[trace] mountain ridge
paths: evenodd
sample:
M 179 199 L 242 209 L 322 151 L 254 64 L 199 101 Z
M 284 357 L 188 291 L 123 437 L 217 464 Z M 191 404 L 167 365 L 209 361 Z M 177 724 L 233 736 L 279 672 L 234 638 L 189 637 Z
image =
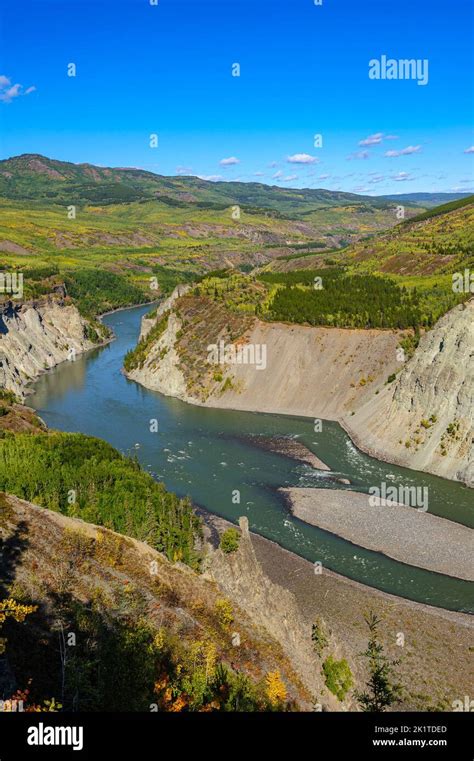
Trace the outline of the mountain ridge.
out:
M 12 198 L 37 198 L 41 188 L 35 194 L 35 187 L 21 183 L 22 178 L 28 179 L 28 172 L 34 176 L 45 175 L 53 186 L 47 188 L 46 197 L 54 198 L 54 182 L 65 183 L 69 181 L 97 184 L 104 182 L 120 184 L 129 189 L 128 197 L 124 191 L 123 201 L 151 198 L 156 194 L 171 193 L 170 197 L 179 200 L 179 195 L 186 191 L 203 194 L 208 201 L 220 197 L 229 201 L 252 203 L 264 197 L 272 209 L 276 203 L 303 204 L 314 203 L 339 204 L 366 203 L 384 208 L 391 206 L 393 200 L 404 200 L 410 205 L 409 196 L 373 196 L 321 188 L 283 188 L 265 183 L 234 181 L 209 181 L 193 175 L 163 175 L 135 167 L 105 167 L 86 162 L 77 163 L 55 159 L 36 153 L 26 153 L 0 160 L 0 195 L 9 191 Z M 413 205 L 418 206 L 432 194 L 416 194 Z M 199 199 L 183 198 L 187 203 L 197 203 Z M 13 177 L 19 187 L 8 187 Z M 450 200 L 463 194 L 449 194 Z

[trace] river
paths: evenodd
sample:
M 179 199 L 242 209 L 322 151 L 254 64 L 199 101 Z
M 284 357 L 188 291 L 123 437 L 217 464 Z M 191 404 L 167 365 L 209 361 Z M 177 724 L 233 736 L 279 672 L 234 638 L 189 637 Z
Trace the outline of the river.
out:
M 242 515 L 247 515 L 251 529 L 303 557 L 357 581 L 406 598 L 454 610 L 474 612 L 473 584 L 399 563 L 381 554 L 363 549 L 291 516 L 277 491 L 280 486 L 310 486 L 342 488 L 329 480 L 326 475 L 288 457 L 252 446 L 245 438 L 251 435 L 291 435 L 303 443 L 342 477 L 350 479 L 353 489 L 368 491 L 369 486 L 382 483 L 428 486 L 431 512 L 472 526 L 474 518 L 474 491 L 459 484 L 378 461 L 360 452 L 337 423 L 324 421 L 321 434 L 313 432 L 313 419 L 197 407 L 148 390 L 125 378 L 121 372 L 124 354 L 136 343 L 141 317 L 151 307 L 141 306 L 107 315 L 102 320 L 115 332 L 116 340 L 71 362 L 64 363 L 38 380 L 28 400 L 50 427 L 65 431 L 77 431 L 105 439 L 121 451 L 137 455 L 143 467 L 180 496 L 189 495 L 195 503 L 234 522 Z M 158 432 L 150 432 L 150 420 L 157 420 Z M 236 489 L 240 492 L 240 505 L 234 502 Z

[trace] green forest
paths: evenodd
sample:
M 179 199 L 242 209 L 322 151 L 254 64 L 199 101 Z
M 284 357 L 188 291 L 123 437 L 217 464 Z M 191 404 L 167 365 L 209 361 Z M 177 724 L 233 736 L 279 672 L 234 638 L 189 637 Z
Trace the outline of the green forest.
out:
M 105 441 L 81 434 L 53 432 L 47 435 L 15 434 L 5 431 L 0 441 L 0 491 L 8 492 L 47 508 L 103 526 L 146 542 L 173 561 L 179 560 L 193 567 L 199 566 L 199 557 L 194 545 L 201 533 L 200 520 L 194 515 L 189 499 L 180 499 L 142 470 L 136 461 L 121 454 Z
M 341 269 L 330 268 L 326 269 L 283 273 L 272 273 L 261 275 L 260 279 L 270 284 L 280 284 L 268 308 L 267 319 L 307 324 L 314 326 L 319 325 L 356 328 L 391 328 L 406 329 L 432 325 L 434 320 L 433 313 L 424 313 L 421 297 L 416 288 L 409 290 L 400 286 L 390 278 L 368 274 L 360 275 L 350 274 Z
M 72 272 L 66 276 L 65 281 L 68 294 L 73 298 L 81 314 L 87 317 L 94 317 L 99 314 L 127 305 L 133 305 L 143 303 L 146 299 L 146 295 L 143 290 L 138 287 L 125 277 L 106 270 L 96 269 L 84 269 Z

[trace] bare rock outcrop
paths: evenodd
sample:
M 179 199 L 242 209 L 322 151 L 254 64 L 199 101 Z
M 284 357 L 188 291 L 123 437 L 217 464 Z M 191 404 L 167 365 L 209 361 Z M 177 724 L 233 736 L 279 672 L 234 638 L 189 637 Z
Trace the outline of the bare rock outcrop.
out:
M 151 348 L 143 367 L 131 373 L 130 377 L 150 388 L 189 402 L 206 406 L 322 418 L 340 422 L 360 449 L 377 458 L 416 470 L 425 471 L 474 486 L 474 300 L 454 308 L 440 319 L 431 331 L 424 334 L 414 354 L 401 369 L 397 351 L 401 335 L 398 331 L 338 329 L 269 323 L 254 319 L 251 326 L 239 340 L 244 344 L 266 346 L 266 366 L 263 370 L 246 363 L 225 365 L 225 383 L 210 383 L 205 397 L 197 397 L 188 386 L 180 361 L 178 332 L 183 327 L 171 310 L 167 330 Z M 203 357 L 197 355 L 186 358 L 190 366 L 203 364 Z M 393 383 L 387 383 L 388 377 L 399 373 Z
M 312 647 L 311 634 L 311 624 L 303 615 L 293 594 L 288 590 L 272 582 L 264 573 L 258 561 L 253 547 L 247 517 L 240 517 L 239 522 L 241 533 L 238 550 L 226 555 L 220 550 L 214 551 L 210 563 L 210 574 L 224 591 L 245 611 L 256 625 L 265 628 L 280 644 L 300 676 L 303 682 L 315 697 L 315 702 L 319 702 L 324 710 L 357 710 L 350 697 L 342 704 L 325 687 L 321 671 L 321 665 Z M 340 646 L 331 636 L 331 650 L 340 657 Z
M 0 308 L 0 387 L 13 391 L 20 399 L 26 396 L 26 385 L 43 373 L 65 360 L 69 359 L 93 347 L 94 343 L 87 336 L 88 324 L 74 305 L 65 304 L 57 300 L 49 299 L 44 302 L 16 304 L 9 302 Z
M 354 416 L 343 420 L 344 426 L 360 448 L 384 460 L 415 469 L 427 471 L 474 487 L 474 299 L 465 304 L 457 306 L 441 318 L 432 329 L 423 336 L 414 354 L 408 361 L 393 384 L 385 387 L 378 397 L 373 398 L 359 408 Z
M 161 302 L 157 307 L 155 314 L 151 317 L 144 315 L 141 321 L 141 326 L 139 340 L 146 338 L 146 337 L 158 319 L 159 319 L 171 309 L 177 299 L 184 295 L 189 291 L 190 287 L 189 285 L 177 285 L 168 298 Z
M 125 373 L 127 377 L 138 382 L 149 389 L 157 391 L 165 395 L 177 397 L 186 401 L 194 401 L 189 397 L 184 376 L 179 366 L 179 358 L 176 348 L 176 336 L 181 327 L 181 322 L 174 313 L 170 312 L 167 326 L 156 342 L 152 344 L 144 363 L 139 367 L 129 370 Z M 145 338 L 149 330 L 146 326 Z M 153 318 L 153 325 L 157 321 Z

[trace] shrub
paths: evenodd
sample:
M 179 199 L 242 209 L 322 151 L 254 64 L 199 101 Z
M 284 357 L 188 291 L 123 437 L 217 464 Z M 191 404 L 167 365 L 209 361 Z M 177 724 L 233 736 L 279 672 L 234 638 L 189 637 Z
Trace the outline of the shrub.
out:
M 233 382 L 231 377 L 227 377 L 224 382 L 221 389 L 221 393 L 225 393 L 224 392 L 233 388 Z
M 234 528 L 229 528 L 223 533 L 221 537 L 219 546 L 222 551 L 227 554 L 231 553 L 237 550 L 239 545 L 240 538 L 240 534 L 238 530 Z
M 223 629 L 227 629 L 234 620 L 233 613 L 233 609 L 231 604 L 229 600 L 225 598 L 221 598 L 217 600 L 216 599 L 215 608 L 219 624 Z
M 353 678 L 349 665 L 345 659 L 337 661 L 331 655 L 323 662 L 323 670 L 326 685 L 331 692 L 341 701 L 343 701 L 348 691 L 353 685 Z
M 19 401 L 15 394 L 11 391 L 6 389 L 0 389 L 0 399 L 10 404 L 18 403 Z
M 271 706 L 281 709 L 286 699 L 286 688 L 281 677 L 280 671 L 276 670 L 267 674 L 265 680 L 266 695 Z
M 323 650 L 328 646 L 328 638 L 326 634 L 324 625 L 321 619 L 317 619 L 312 626 L 312 632 L 311 637 L 313 644 L 313 648 L 317 655 L 321 657 Z

